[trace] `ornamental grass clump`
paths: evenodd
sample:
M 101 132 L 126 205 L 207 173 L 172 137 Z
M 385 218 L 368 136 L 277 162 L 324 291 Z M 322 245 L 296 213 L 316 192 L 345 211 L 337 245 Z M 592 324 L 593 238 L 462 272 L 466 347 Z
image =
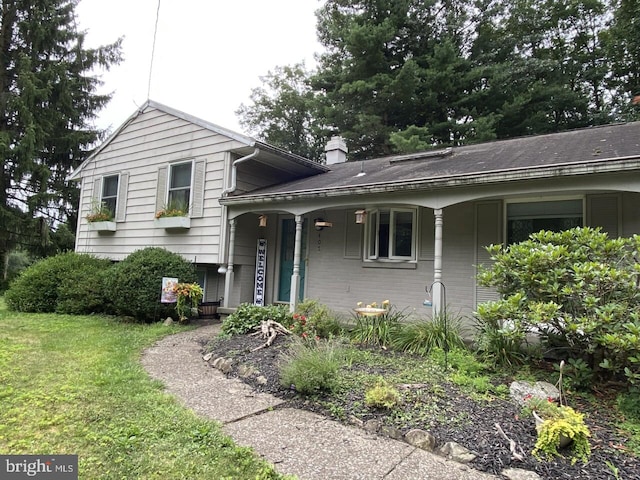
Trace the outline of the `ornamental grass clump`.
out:
M 350 333 L 353 341 L 360 344 L 380 346 L 384 347 L 390 344 L 393 332 L 399 325 L 408 316 L 404 310 L 399 310 L 386 299 L 379 308 L 376 302 L 363 306 L 362 302 L 358 302 L 356 310 L 356 325 Z
M 283 357 L 279 370 L 281 385 L 306 395 L 322 392 L 331 392 L 336 388 L 340 369 L 345 359 L 345 353 L 343 347 L 336 341 L 331 340 L 325 341 L 307 342 L 299 339 L 293 342 L 287 353 Z

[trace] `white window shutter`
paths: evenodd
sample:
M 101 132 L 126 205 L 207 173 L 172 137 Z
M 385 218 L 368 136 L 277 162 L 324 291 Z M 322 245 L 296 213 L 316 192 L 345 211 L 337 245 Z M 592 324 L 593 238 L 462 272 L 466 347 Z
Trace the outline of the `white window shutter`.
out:
M 203 216 L 204 200 L 205 175 L 206 165 L 206 160 L 195 160 L 194 179 L 191 212 L 190 216 L 193 218 L 198 218 Z
M 168 168 L 169 167 L 166 166 L 158 168 L 157 188 L 156 197 L 156 207 L 154 213 L 160 211 L 165 207 L 166 200 L 167 184 L 167 180 Z
M 124 222 L 126 218 L 126 209 L 127 201 L 128 187 L 129 173 L 121 173 L 119 177 L 118 192 L 117 205 L 117 209 L 115 217 L 115 222 Z
M 102 179 L 98 178 L 94 180 L 92 196 L 92 201 L 93 205 L 91 205 L 91 209 L 95 206 L 99 206 L 100 205 L 102 196 L 101 195 L 101 187 Z

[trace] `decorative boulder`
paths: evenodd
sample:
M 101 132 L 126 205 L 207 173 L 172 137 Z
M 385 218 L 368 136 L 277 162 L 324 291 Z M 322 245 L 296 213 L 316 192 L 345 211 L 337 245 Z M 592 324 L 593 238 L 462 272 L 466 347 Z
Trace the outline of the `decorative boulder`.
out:
M 524 381 L 513 381 L 510 386 L 510 396 L 519 406 L 525 406 L 528 400 L 532 398 L 543 399 L 550 399 L 555 402 L 560 399 L 560 392 L 555 386 L 547 382 L 543 382 L 539 381 L 532 384 L 532 383 Z

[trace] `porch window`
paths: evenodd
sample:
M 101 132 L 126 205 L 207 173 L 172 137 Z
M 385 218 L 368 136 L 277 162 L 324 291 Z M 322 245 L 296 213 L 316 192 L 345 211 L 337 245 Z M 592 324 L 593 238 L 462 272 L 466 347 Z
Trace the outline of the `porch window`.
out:
M 101 199 L 101 205 L 104 205 L 109 211 L 113 215 L 115 215 L 116 211 L 118 193 L 119 175 L 104 176 L 102 180 Z
M 170 165 L 169 182 L 167 205 L 171 208 L 175 208 L 184 211 L 189 211 L 191 196 L 192 168 L 192 162 L 174 164 Z
M 507 203 L 507 244 L 517 243 L 526 240 L 530 234 L 543 230 L 553 231 L 555 232 L 583 226 L 583 199 L 571 199 L 567 200 L 535 202 Z
M 368 226 L 365 251 L 367 260 L 415 260 L 416 256 L 415 238 L 416 226 L 416 209 L 400 209 L 391 208 L 368 211 Z

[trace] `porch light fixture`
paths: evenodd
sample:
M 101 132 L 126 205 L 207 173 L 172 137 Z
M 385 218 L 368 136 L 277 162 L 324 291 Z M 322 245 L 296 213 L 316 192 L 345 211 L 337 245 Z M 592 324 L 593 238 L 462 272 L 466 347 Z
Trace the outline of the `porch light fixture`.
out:
M 355 223 L 358 224 L 365 224 L 366 222 L 367 213 L 366 210 L 356 210 L 355 213 Z
M 331 227 L 334 225 L 330 222 L 325 221 L 321 218 L 317 218 L 315 219 L 314 220 L 314 226 L 316 230 L 320 231 L 327 227 Z
M 259 227 L 266 227 L 267 225 L 267 215 L 261 215 L 258 217 L 259 221 Z

